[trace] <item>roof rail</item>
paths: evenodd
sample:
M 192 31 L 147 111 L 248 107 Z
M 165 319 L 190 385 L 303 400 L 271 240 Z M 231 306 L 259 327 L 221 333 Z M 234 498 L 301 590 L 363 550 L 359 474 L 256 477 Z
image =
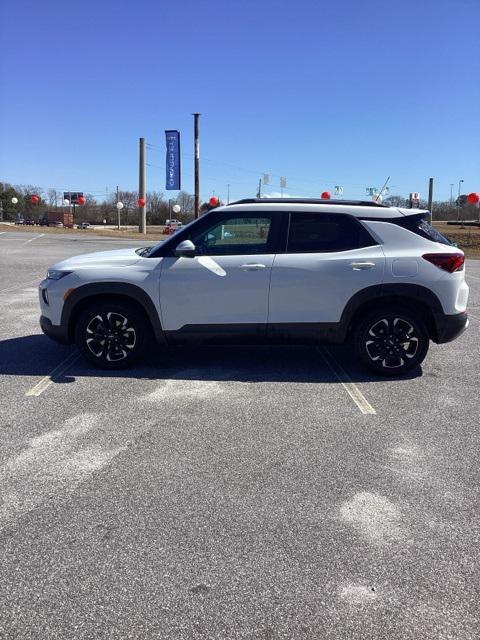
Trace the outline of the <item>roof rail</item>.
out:
M 228 203 L 228 206 L 239 204 L 252 204 L 257 203 L 274 204 L 287 203 L 310 204 L 325 204 L 332 205 L 355 206 L 386 207 L 386 205 L 373 201 L 351 200 L 329 199 L 292 198 L 247 198 Z

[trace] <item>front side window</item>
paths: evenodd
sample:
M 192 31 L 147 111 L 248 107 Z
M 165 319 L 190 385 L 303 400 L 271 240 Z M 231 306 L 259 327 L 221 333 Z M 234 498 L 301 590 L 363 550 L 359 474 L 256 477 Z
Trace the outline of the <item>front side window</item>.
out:
M 226 255 L 257 254 L 270 253 L 272 244 L 272 216 L 252 217 L 242 217 L 238 216 L 224 219 L 196 235 L 192 234 L 191 240 L 195 245 L 198 255 Z
M 350 250 L 377 244 L 370 236 L 364 227 L 357 221 L 346 215 L 340 214 L 325 214 L 293 213 L 291 216 L 287 252 L 292 253 L 336 252 Z

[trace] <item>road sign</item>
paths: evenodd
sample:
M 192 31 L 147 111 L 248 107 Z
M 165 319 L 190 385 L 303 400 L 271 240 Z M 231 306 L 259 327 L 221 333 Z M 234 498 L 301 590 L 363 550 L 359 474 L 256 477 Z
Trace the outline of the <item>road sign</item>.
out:
M 84 196 L 83 192 L 64 192 L 64 200 L 68 200 L 72 205 L 75 204 L 79 204 L 79 198 L 83 198 Z

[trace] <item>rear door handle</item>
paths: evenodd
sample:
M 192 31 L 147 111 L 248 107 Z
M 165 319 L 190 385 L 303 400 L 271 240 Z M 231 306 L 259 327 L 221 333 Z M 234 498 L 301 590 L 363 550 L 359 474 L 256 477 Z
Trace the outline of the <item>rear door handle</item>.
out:
M 241 269 L 247 271 L 253 271 L 262 269 L 266 268 L 266 265 L 258 263 L 249 263 L 241 265 Z
M 374 262 L 351 262 L 349 266 L 354 270 L 362 270 L 371 269 L 375 267 L 376 266 Z

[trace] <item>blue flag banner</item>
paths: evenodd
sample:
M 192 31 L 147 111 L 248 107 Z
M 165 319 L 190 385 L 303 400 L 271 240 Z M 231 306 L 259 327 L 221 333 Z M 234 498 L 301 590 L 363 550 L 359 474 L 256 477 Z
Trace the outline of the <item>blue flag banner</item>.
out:
M 180 160 L 180 132 L 176 130 L 165 130 L 166 140 L 166 190 L 181 190 Z

